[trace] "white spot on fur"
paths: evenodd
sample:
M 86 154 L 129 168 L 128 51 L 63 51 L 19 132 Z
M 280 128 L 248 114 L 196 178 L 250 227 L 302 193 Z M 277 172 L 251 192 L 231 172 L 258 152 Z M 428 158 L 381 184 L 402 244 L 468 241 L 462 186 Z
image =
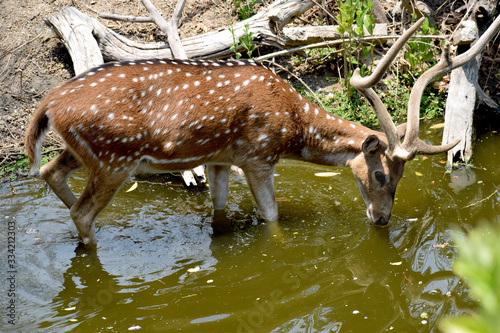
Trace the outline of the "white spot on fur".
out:
M 266 139 L 268 136 L 267 134 L 260 134 L 258 138 L 257 137 L 257 141 L 261 141 Z
M 309 103 L 306 103 L 304 106 L 304 112 L 307 114 L 309 111 L 309 107 L 310 109 Z

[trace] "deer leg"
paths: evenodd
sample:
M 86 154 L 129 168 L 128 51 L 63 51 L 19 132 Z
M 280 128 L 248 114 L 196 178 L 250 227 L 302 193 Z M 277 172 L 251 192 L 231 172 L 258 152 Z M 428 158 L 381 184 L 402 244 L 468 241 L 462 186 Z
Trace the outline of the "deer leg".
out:
M 94 172 L 89 172 L 89 176 L 87 184 L 79 198 L 71 208 L 70 213 L 82 240 L 84 244 L 96 244 L 96 239 L 94 229 L 94 222 L 97 217 L 110 202 L 116 194 L 119 189 L 125 181 L 130 176 L 131 171 L 126 172 L 109 174 Z
M 278 212 L 274 189 L 274 166 L 269 166 L 269 167 L 250 169 L 243 168 L 247 182 L 258 207 L 262 217 L 267 221 L 274 221 L 278 220 Z
M 54 192 L 63 202 L 69 209 L 77 201 L 75 196 L 68 186 L 67 181 L 70 175 L 81 167 L 80 163 L 72 154 L 68 149 L 64 149 L 62 153 L 54 159 L 42 167 L 40 171 L 40 175 Z
M 208 165 L 207 170 L 210 187 L 210 192 L 214 206 L 215 211 L 223 210 L 226 204 L 229 188 L 229 176 L 230 166 L 222 165 Z

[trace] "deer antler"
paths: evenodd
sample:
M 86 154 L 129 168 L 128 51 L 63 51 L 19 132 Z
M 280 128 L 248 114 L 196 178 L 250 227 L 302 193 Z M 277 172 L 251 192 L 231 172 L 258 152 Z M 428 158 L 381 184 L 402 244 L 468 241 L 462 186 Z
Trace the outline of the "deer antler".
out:
M 401 49 L 412 35 L 420 26 L 423 22 L 425 18 L 421 18 L 397 40 L 384 57 L 371 75 L 367 77 L 362 77 L 358 67 L 354 72 L 350 80 L 351 85 L 367 98 L 374 110 L 380 122 L 383 131 L 386 135 L 388 143 L 388 152 L 389 156 L 395 156 L 404 160 L 411 160 L 415 155 L 415 149 L 405 150 L 400 142 L 398 132 L 385 106 L 376 93 L 371 88 L 379 82 Z
M 442 53 L 440 61 L 421 75 L 416 82 L 411 92 L 408 107 L 408 122 L 407 129 L 403 145 L 407 149 L 412 146 L 416 150 L 418 154 L 436 154 L 447 151 L 460 142 L 460 139 L 446 145 L 436 146 L 428 145 L 419 138 L 419 121 L 421 97 L 426 86 L 439 76 L 456 68 L 460 67 L 473 60 L 485 48 L 488 43 L 500 29 L 500 16 L 498 16 L 492 24 L 468 51 L 452 59 L 450 58 L 449 43 L 446 43 Z
M 409 29 L 405 32 L 391 48 L 371 75 L 367 77 L 361 77 L 359 68 L 354 71 L 350 84 L 367 98 L 373 107 L 381 124 L 382 129 L 386 135 L 388 143 L 388 155 L 396 157 L 406 161 L 413 159 L 416 154 L 437 154 L 453 148 L 460 140 L 444 145 L 435 146 L 427 144 L 419 138 L 419 118 L 422 93 L 427 85 L 439 76 L 471 61 L 484 49 L 487 44 L 500 29 L 500 15 L 475 44 L 465 53 L 453 59 L 450 58 L 449 46 L 448 42 L 443 51 L 439 62 L 421 75 L 412 89 L 408 107 L 408 121 L 404 142 L 400 142 L 397 130 L 387 110 L 378 96 L 371 88 L 379 81 L 402 47 L 423 22 L 425 18 L 421 18 Z

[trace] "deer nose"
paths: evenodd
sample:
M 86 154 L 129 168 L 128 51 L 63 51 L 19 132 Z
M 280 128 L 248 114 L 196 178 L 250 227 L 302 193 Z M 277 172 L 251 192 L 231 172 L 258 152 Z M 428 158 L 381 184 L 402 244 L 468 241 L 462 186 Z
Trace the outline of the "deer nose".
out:
M 375 223 L 375 224 L 380 226 L 384 226 L 388 224 L 389 220 L 387 217 L 387 219 L 383 217 L 381 217 L 373 223 Z

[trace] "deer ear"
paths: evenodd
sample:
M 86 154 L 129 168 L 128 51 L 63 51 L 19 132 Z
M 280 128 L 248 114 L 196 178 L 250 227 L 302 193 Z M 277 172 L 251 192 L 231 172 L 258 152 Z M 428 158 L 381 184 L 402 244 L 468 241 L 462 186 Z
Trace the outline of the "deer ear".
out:
M 362 150 L 365 155 L 369 155 L 375 153 L 380 147 L 380 143 L 379 138 L 375 135 L 370 135 L 363 141 L 362 146 Z

